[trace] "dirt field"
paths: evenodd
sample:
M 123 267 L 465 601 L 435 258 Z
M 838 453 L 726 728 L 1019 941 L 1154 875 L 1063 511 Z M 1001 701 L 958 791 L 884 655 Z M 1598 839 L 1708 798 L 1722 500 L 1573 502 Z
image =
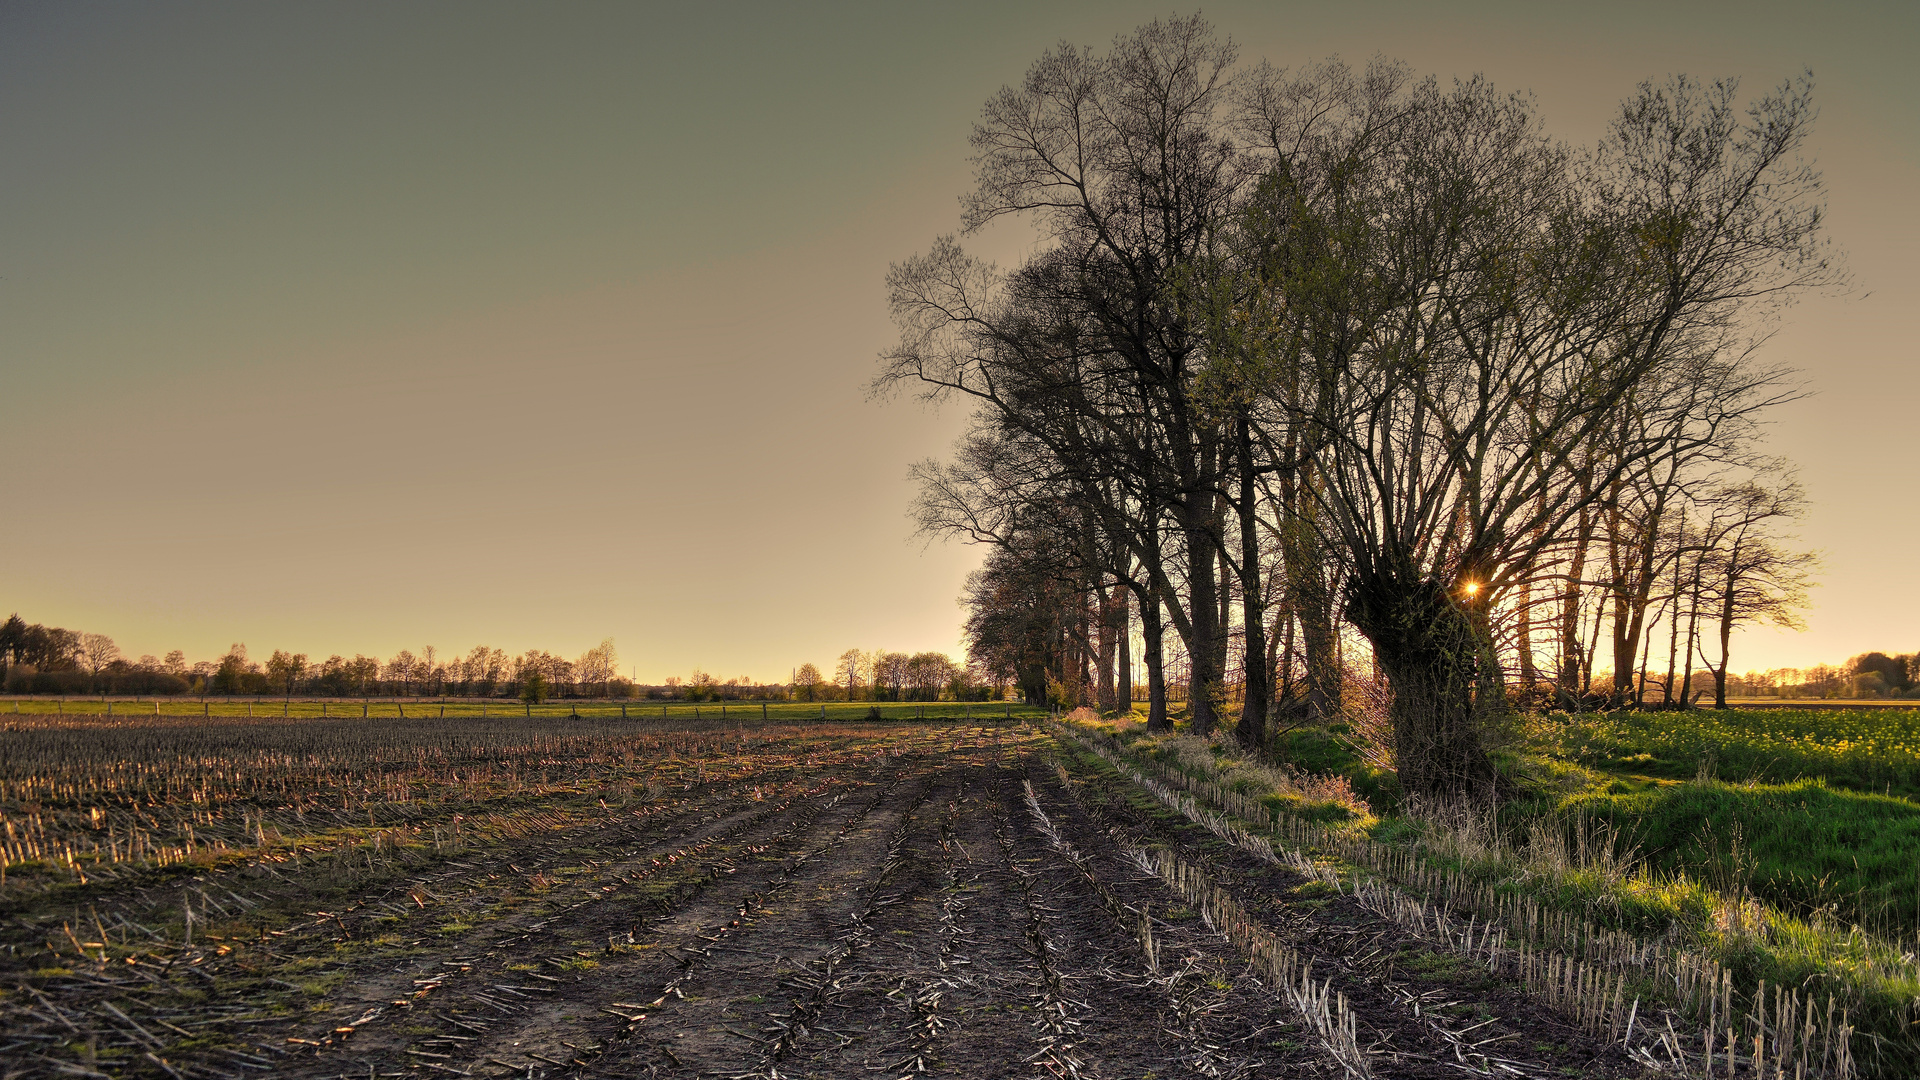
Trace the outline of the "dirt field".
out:
M 1293 1076 L 1637 1075 L 1620 1050 L 1582 1035 L 1457 953 L 1432 950 L 1319 883 L 1237 852 L 1108 774 L 1057 767 L 1054 741 L 1029 727 L 931 723 L 908 727 L 756 731 L 752 739 L 713 745 L 617 800 L 575 783 L 517 799 L 504 827 L 453 843 L 369 846 L 291 857 L 282 849 L 11 898 L 0 934 L 4 1076 L 366 1076 L 1055 1077 Z M 1232 892 L 1252 917 L 1311 959 L 1310 975 L 1350 1003 L 1360 1059 L 1351 1059 L 1156 874 L 1143 851 L 1172 853 Z M 421 810 L 412 836 L 454 834 L 452 804 Z

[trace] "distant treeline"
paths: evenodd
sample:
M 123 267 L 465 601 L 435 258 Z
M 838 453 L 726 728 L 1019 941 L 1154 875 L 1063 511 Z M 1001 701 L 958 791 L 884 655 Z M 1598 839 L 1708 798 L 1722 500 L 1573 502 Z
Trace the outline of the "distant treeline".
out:
M 714 701 L 737 700 L 862 700 L 885 701 L 983 700 L 1003 698 L 1005 685 L 983 680 L 943 654 L 847 650 L 831 683 L 811 663 L 798 667 L 790 683 L 765 683 L 744 676 L 722 679 L 697 669 L 688 678 L 670 677 L 662 685 L 643 685 L 617 675 L 618 657 L 611 637 L 573 660 L 537 648 L 515 656 L 485 645 L 448 656 L 430 645 L 417 653 L 403 649 L 390 658 L 333 655 L 316 663 L 305 654 L 276 650 L 263 662 L 250 659 L 246 645 L 237 642 L 218 660 L 189 663 L 181 650 L 129 659 L 109 636 L 27 623 L 16 614 L 0 625 L 0 687 L 13 694 L 203 695 L 345 697 L 438 696 L 499 697 L 538 701 L 553 697 Z

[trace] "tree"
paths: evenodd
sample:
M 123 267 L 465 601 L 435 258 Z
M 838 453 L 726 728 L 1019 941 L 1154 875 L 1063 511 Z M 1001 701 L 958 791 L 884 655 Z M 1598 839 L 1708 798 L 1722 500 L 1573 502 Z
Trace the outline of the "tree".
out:
M 250 676 L 254 674 L 256 668 L 248 661 L 245 643 L 233 643 L 229 651 L 220 661 L 211 681 L 216 692 L 229 695 L 241 694 L 249 689 Z
M 536 667 L 528 670 L 521 682 L 520 699 L 529 705 L 541 703 L 549 697 L 550 685 L 544 672 Z
M 1016 683 L 1029 704 L 1048 703 L 1050 685 L 1073 679 L 1070 639 L 1086 611 L 1086 598 L 1076 587 L 1077 580 L 1071 560 L 1063 551 L 1058 534 L 1037 530 L 1016 533 L 1008 543 L 991 549 L 981 568 L 969 575 L 963 599 L 969 612 L 964 628 L 970 661 L 997 681 Z
M 857 700 L 858 692 L 865 663 L 864 655 L 861 650 L 854 648 L 846 651 L 837 660 L 835 676 L 835 683 L 846 687 L 846 700 L 851 701 Z
M 915 653 L 907 659 L 905 666 L 905 679 L 910 699 L 920 701 L 938 701 L 942 692 L 960 669 L 947 655 L 934 652 Z
M 461 666 L 463 677 L 471 690 L 476 690 L 483 695 L 491 695 L 499 683 L 507 678 L 508 660 L 503 650 L 477 645 L 470 651 Z
M 1023 216 L 1039 227 L 1050 246 L 1006 276 L 968 257 L 951 239 L 941 239 L 928 254 L 895 266 L 888 276 L 891 308 L 903 334 L 874 385 L 878 391 L 916 381 L 930 399 L 965 397 L 996 424 L 1046 447 L 1079 503 L 1135 558 L 1145 580 L 1132 583 L 1147 633 L 1151 684 L 1163 609 L 1187 644 L 1201 692 L 1192 699 L 1196 732 L 1213 725 L 1226 644 L 1218 577 L 1222 467 L 1220 429 L 1192 394 L 1206 340 L 1182 284 L 1229 208 L 1238 180 L 1233 150 L 1214 122 L 1235 50 L 1196 17 L 1156 21 L 1118 39 L 1104 55 L 1063 45 L 1041 56 L 1021 83 L 990 98 L 973 133 L 977 184 L 963 205 L 969 231 L 1005 216 Z
M 1886 687 L 1891 690 L 1904 690 L 1909 688 L 1909 666 L 1911 658 L 1904 656 L 1890 656 L 1882 652 L 1874 651 L 1852 657 L 1846 664 L 1847 671 L 1856 675 L 1878 673 Z
M 1818 245 L 1817 180 L 1795 158 L 1811 115 L 1803 85 L 1761 100 L 1748 127 L 1729 122 L 1730 86 L 1643 86 L 1597 154 L 1579 164 L 1543 136 L 1529 105 L 1474 79 L 1447 92 L 1423 82 L 1382 110 L 1361 98 L 1350 108 L 1320 110 L 1328 131 L 1300 154 L 1276 144 L 1264 272 L 1287 299 L 1271 352 L 1301 358 L 1310 394 L 1275 396 L 1308 432 L 1315 463 L 1328 479 L 1315 493 L 1330 551 L 1344 564 L 1347 611 L 1388 676 L 1402 784 L 1413 794 L 1486 793 L 1494 780 L 1481 735 L 1505 703 L 1492 623 L 1498 602 L 1556 551 L 1581 542 L 1584 521 L 1631 469 L 1693 455 L 1721 435 L 1726 423 L 1781 399 L 1779 371 L 1751 366 L 1737 327 L 1770 298 L 1829 279 Z
M 1733 83 L 1641 85 L 1597 150 L 1582 155 L 1547 137 L 1530 101 L 1474 78 L 1445 88 L 1391 63 L 1232 74 L 1233 50 L 1198 19 L 1156 22 L 1118 39 L 1107 54 L 1061 46 L 987 103 L 973 134 L 977 169 L 964 226 L 1019 215 L 1041 230 L 1037 253 L 1007 272 L 971 259 L 950 237 L 890 271 L 887 288 L 901 343 L 884 355 L 876 391 L 917 383 L 925 397 L 971 402 L 974 421 L 952 464 L 919 468 L 921 526 L 995 546 L 969 591 L 971 658 L 1035 689 L 1042 674 L 1085 688 L 1108 588 L 1126 588 L 1138 602 L 1151 687 L 1159 680 L 1161 616 L 1181 639 L 1196 733 L 1214 724 L 1239 657 L 1242 736 L 1260 742 L 1278 665 L 1290 669 L 1296 630 L 1307 658 L 1310 710 L 1326 716 L 1337 696 L 1340 616 L 1367 638 L 1386 681 L 1402 786 L 1417 797 L 1490 797 L 1495 779 L 1486 743 L 1508 710 L 1502 653 L 1517 647 L 1531 676 L 1536 589 L 1556 605 L 1561 692 L 1587 694 L 1600 631 L 1611 621 L 1617 696 L 1639 693 L 1649 615 L 1663 586 L 1670 626 L 1697 622 L 1680 597 L 1696 566 L 1674 523 L 1715 471 L 1739 463 L 1755 414 L 1795 393 L 1784 371 L 1757 362 L 1766 320 L 1794 292 L 1839 281 L 1822 242 L 1819 176 L 1799 159 L 1812 113 L 1804 78 L 1760 99 L 1741 118 Z
M 25 646 L 27 625 L 18 614 L 14 612 L 4 623 L 0 623 L 0 682 L 3 682 L 8 669 L 13 665 L 24 662 L 21 655 Z
M 1806 604 L 1811 572 L 1819 565 L 1815 553 L 1790 551 L 1774 530 L 1805 515 L 1804 493 L 1790 477 L 1775 487 L 1751 481 L 1721 491 L 1715 516 L 1707 526 L 1710 549 L 1705 587 L 1713 602 L 1719 625 L 1719 661 L 1716 665 L 1701 648 L 1701 656 L 1715 679 L 1715 708 L 1727 709 L 1727 676 L 1732 632 L 1740 625 L 1755 623 L 1803 629 L 1797 610 Z
M 825 681 L 819 669 L 811 663 L 804 663 L 797 668 L 794 674 L 791 690 L 794 696 L 798 699 L 810 702 L 815 701 L 825 687 Z
M 391 682 L 400 683 L 400 691 L 403 695 L 411 693 L 412 684 L 418 675 L 419 662 L 411 651 L 403 649 L 386 663 L 386 678 Z
M 183 678 L 188 674 L 188 666 L 184 652 L 180 650 L 170 650 L 163 659 L 163 669 L 166 673 Z
M 611 681 L 617 673 L 618 659 L 613 640 L 609 637 L 603 640 L 599 645 L 583 654 L 574 667 L 575 677 L 585 684 L 599 684 L 603 696 L 607 695 Z
M 290 699 L 297 683 L 304 675 L 308 667 L 308 659 L 306 654 L 291 654 L 277 649 L 269 659 L 266 666 L 268 679 Z
M 87 669 L 89 675 L 96 678 L 110 665 L 121 658 L 120 650 L 112 638 L 105 634 L 85 633 L 79 636 L 79 654 Z
M 38 624 L 26 624 L 15 627 L 8 631 L 12 639 L 13 663 L 32 666 L 36 671 L 62 671 L 75 669 L 82 654 L 80 633 L 56 627 L 49 627 Z M 9 620 L 9 627 L 19 617 L 15 616 Z
M 714 676 L 699 668 L 695 668 L 688 681 L 685 696 L 689 701 L 706 701 L 715 699 L 718 681 Z

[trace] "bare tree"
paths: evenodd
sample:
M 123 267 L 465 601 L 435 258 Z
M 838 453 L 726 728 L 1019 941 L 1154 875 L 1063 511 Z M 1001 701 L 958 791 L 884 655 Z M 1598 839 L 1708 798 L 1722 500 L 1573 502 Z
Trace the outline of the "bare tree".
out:
M 1218 577 L 1222 451 L 1219 427 L 1191 394 L 1205 354 L 1205 333 L 1180 286 L 1229 205 L 1237 180 L 1233 151 L 1212 116 L 1223 103 L 1234 48 L 1198 18 L 1157 21 L 1118 39 L 1104 56 L 1063 45 L 1042 56 L 1019 85 L 1005 88 L 988 102 L 974 132 L 978 185 L 964 203 L 968 229 L 1016 214 L 1037 224 L 1052 247 L 1009 276 L 970 259 L 950 240 L 892 270 L 888 281 L 893 313 L 903 332 L 875 385 L 880 389 L 919 381 L 929 397 L 966 396 L 999 423 L 1049 447 L 1085 498 L 1101 492 L 1130 499 L 1088 503 L 1135 554 L 1153 596 L 1142 598 L 1142 620 L 1156 622 L 1163 607 L 1187 642 L 1194 666 L 1193 724 L 1201 733 L 1212 728 L 1225 648 Z M 1172 568 L 1158 542 L 1167 523 L 1181 545 L 1182 566 Z
M 852 648 L 843 653 L 837 660 L 835 675 L 835 682 L 846 687 L 846 700 L 850 702 L 858 699 L 858 692 L 866 665 L 865 656 L 859 648 Z
M 1714 514 L 1705 527 L 1708 557 L 1704 560 L 1704 590 L 1711 599 L 1718 623 L 1718 663 L 1700 649 L 1701 658 L 1715 678 L 1715 708 L 1727 708 L 1727 676 L 1732 632 L 1742 624 L 1769 624 L 1794 629 L 1803 629 L 1797 611 L 1806 604 L 1811 572 L 1819 565 L 1815 553 L 1791 551 L 1776 530 L 1805 516 L 1805 496 L 1796 482 L 1789 478 L 1772 487 L 1753 481 L 1724 490 L 1715 501 Z
M 105 634 L 91 633 L 84 633 L 79 636 L 79 655 L 87 670 L 89 675 L 96 678 L 110 665 L 121 658 L 120 650 L 112 638 Z
M 588 685 L 599 684 L 603 696 L 610 694 L 610 683 L 617 673 L 618 657 L 611 637 L 605 639 L 597 646 L 583 654 L 574 666 L 574 677 Z

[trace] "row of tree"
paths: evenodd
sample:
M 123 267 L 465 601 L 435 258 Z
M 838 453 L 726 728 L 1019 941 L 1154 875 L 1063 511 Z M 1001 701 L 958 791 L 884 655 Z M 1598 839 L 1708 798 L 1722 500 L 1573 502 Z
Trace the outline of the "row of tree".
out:
M 611 638 L 572 660 L 538 649 L 515 655 L 485 645 L 447 657 L 430 645 L 418 652 L 403 649 L 389 659 L 335 655 L 316 663 L 305 654 L 275 650 L 263 663 L 250 658 L 245 644 L 236 643 L 218 660 L 189 663 L 181 651 L 129 660 L 108 636 L 28 624 L 15 615 L 0 626 L 0 685 L 12 692 L 349 696 L 647 697 L 697 701 L 762 699 L 907 701 L 986 700 L 1005 688 L 941 653 L 851 649 L 840 656 L 830 680 L 813 664 L 800 665 L 789 684 L 764 684 L 743 675 L 723 680 L 697 668 L 689 678 L 668 677 L 661 687 L 643 687 L 618 676 L 618 656 Z
M 845 651 L 837 660 L 831 677 L 810 662 L 796 667 L 790 686 L 794 699 L 809 701 L 974 701 L 997 700 L 1005 696 L 1006 683 L 958 663 L 945 654 L 928 651 L 912 654 L 882 650 L 864 651 L 856 648 Z
M 384 661 L 375 657 L 334 655 L 315 663 L 305 654 L 276 650 L 262 663 L 249 658 L 246 645 L 237 642 L 218 660 L 189 663 L 181 650 L 129 660 L 109 636 L 25 623 L 17 614 L 0 624 L 0 683 L 10 692 L 74 693 L 91 692 L 154 694 L 210 693 L 236 695 L 399 696 L 519 696 L 533 683 L 541 696 L 632 696 L 634 684 L 618 676 L 618 657 L 611 638 L 571 660 L 540 649 L 513 656 L 484 645 L 446 658 L 430 645 L 417 654 L 407 649 Z
M 1827 699 L 1846 698 L 1895 698 L 1920 696 L 1920 678 L 1914 655 L 1892 655 L 1875 652 L 1859 655 L 1839 665 L 1817 664 L 1805 668 L 1787 667 L 1724 673 L 1727 698 Z M 1596 674 L 1589 692 L 1596 698 L 1606 698 L 1614 689 L 1613 671 L 1604 669 Z M 1717 673 L 1712 668 L 1698 668 L 1693 674 L 1693 682 L 1703 694 L 1716 685 Z M 1656 682 L 1645 690 L 1653 696 L 1665 688 Z
M 1548 136 L 1531 99 L 1475 78 L 1448 85 L 1383 60 L 1357 71 L 1335 60 L 1294 70 L 1239 64 L 1234 47 L 1198 17 L 1152 22 L 1101 52 L 1061 45 L 987 103 L 973 133 L 977 183 L 963 202 L 967 230 L 1015 217 L 1037 231 L 1032 255 L 1007 270 L 973 258 L 951 237 L 891 269 L 886 284 L 900 335 L 873 386 L 972 403 L 972 424 L 950 461 L 917 466 L 921 528 L 992 545 L 966 596 L 971 658 L 1032 696 L 1054 682 L 1104 706 L 1124 698 L 1136 626 L 1153 728 L 1167 728 L 1167 662 L 1176 642 L 1190 674 L 1192 725 L 1208 732 L 1237 699 L 1239 736 L 1262 744 L 1277 704 L 1328 717 L 1338 710 L 1344 664 L 1371 663 L 1385 683 L 1399 779 L 1415 795 L 1490 793 L 1495 779 L 1484 737 L 1510 709 L 1512 685 L 1581 705 L 1599 656 L 1611 659 L 1613 704 L 1686 700 L 1697 655 L 1725 682 L 1730 634 L 1745 621 L 1792 622 L 1812 562 L 1782 537 L 1804 502 L 1789 473 L 1757 451 L 1757 417 L 1798 392 L 1787 372 L 1759 358 L 1772 314 L 1796 293 L 1840 280 L 1821 239 L 1821 181 L 1802 154 L 1813 112 L 1805 78 L 1742 105 L 1733 82 L 1642 84 L 1596 148 L 1579 152 Z

